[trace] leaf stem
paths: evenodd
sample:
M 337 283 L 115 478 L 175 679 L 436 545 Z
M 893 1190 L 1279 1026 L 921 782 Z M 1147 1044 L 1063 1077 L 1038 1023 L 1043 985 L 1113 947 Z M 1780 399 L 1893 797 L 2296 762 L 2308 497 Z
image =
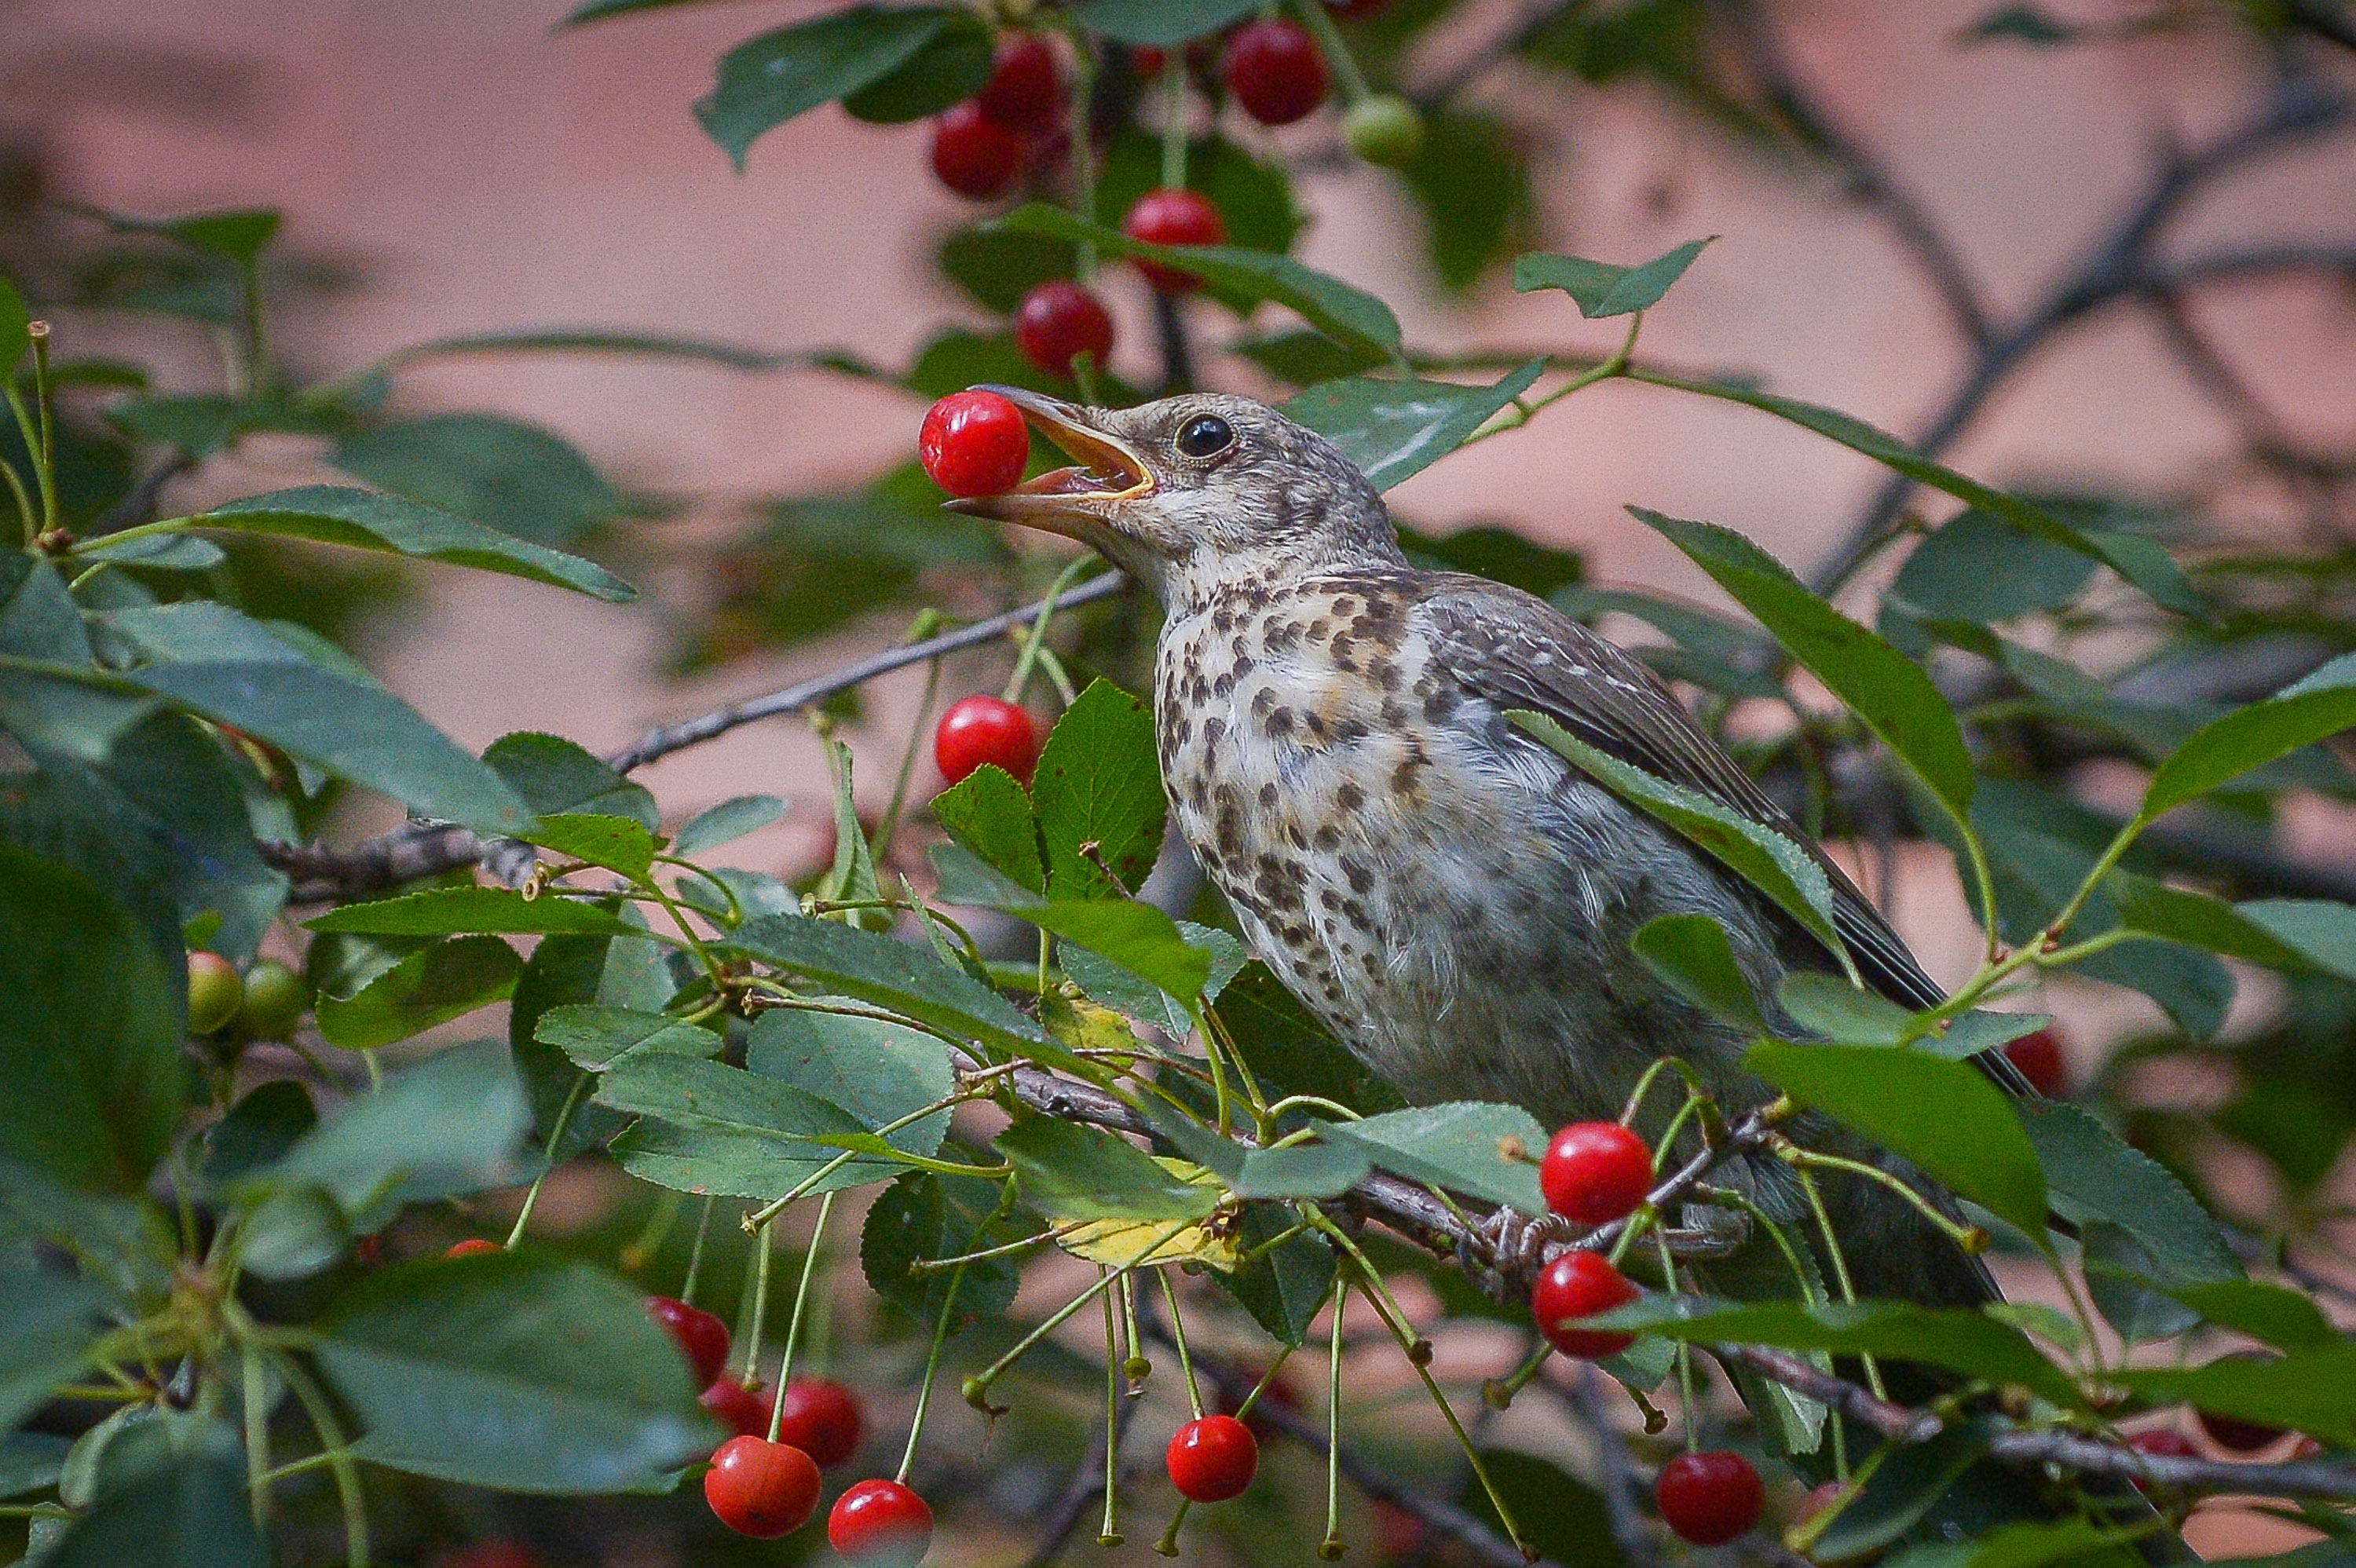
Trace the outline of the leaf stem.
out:
M 544 1147 L 545 1166 L 530 1185 L 504 1246 L 506 1250 L 512 1252 L 522 1243 L 544 1183 L 560 1163 L 559 1147 L 574 1113 L 594 1074 L 584 1071 L 577 1074 L 575 1082 L 558 1113 Z
M 1159 1283 L 1170 1317 L 1173 1339 L 1187 1392 L 1190 1409 L 1194 1418 L 1200 1419 L 1204 1413 L 1197 1378 L 1185 1333 L 1178 1300 L 1166 1269 L 1157 1269 L 1153 1272 Z
M 1853 1305 L 1857 1298 L 1842 1246 L 1812 1172 L 1804 1164 L 1794 1167 L 1824 1240 L 1843 1302 Z M 1887 1397 L 1876 1359 L 1869 1353 L 1859 1355 L 1874 1396 L 1886 1401 Z
M 692 1305 L 704 1257 L 708 1235 L 718 1197 L 708 1193 L 705 1197 L 691 1246 L 691 1255 L 681 1292 L 681 1301 Z
M 1120 1360 L 1118 1317 L 1113 1299 L 1118 1288 L 1105 1291 L 1102 1296 L 1105 1336 L 1105 1440 L 1104 1503 L 1098 1541 L 1101 1546 L 1113 1547 L 1122 1544 L 1125 1539 L 1119 1531 L 1118 1509 L 1120 1381 Z M 1119 1276 L 1100 1269 L 1105 1283 L 1109 1285 Z
M 755 1292 L 748 1329 L 744 1338 L 744 1369 L 739 1381 L 748 1391 L 758 1387 L 758 1360 L 768 1298 L 774 1248 L 767 1222 L 764 1222 L 752 1231 L 756 1253 Z
M 905 1486 L 910 1474 L 926 1418 L 959 1288 L 967 1273 L 962 1266 L 951 1277 L 944 1296 L 942 1310 L 936 1328 L 912 1419 L 908 1439 L 894 1478 Z

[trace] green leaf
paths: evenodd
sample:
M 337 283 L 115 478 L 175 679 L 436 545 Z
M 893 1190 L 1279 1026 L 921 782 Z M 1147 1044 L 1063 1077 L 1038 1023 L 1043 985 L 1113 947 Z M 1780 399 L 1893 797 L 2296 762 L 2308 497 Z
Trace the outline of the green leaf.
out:
M 2081 1518 L 2052 1523 L 2021 1522 L 1999 1525 L 1984 1535 L 1951 1541 L 1942 1540 L 1916 1544 L 1890 1560 L 1892 1568 L 2044 1568 L 2048 1564 L 2090 1558 L 2104 1558 L 2115 1568 L 2144 1560 L 2132 1546 L 2134 1536 L 2124 1531 L 2103 1531 Z
M 944 1178 L 928 1172 L 907 1175 L 886 1189 L 871 1208 L 862 1231 L 861 1259 L 863 1275 L 876 1294 L 928 1331 L 949 1307 L 948 1294 L 954 1271 L 913 1272 L 914 1263 L 954 1255 L 1020 1238 L 1006 1221 L 995 1219 L 1000 1183 L 973 1178 Z M 955 1299 L 949 1332 L 1001 1317 L 1012 1304 L 1020 1280 L 1015 1259 L 1002 1255 L 966 1264 Z
M 102 1301 L 97 1291 L 80 1278 L 43 1268 L 28 1258 L 0 1254 L 0 1432 L 11 1429 L 48 1401 L 52 1388 L 70 1380 L 82 1367 L 100 1333 Z
M 2198 1314 L 2152 1286 L 2158 1269 L 2147 1250 L 2122 1229 L 2106 1221 L 2090 1221 L 2079 1225 L 2083 1272 L 2095 1307 L 2126 1343 L 2134 1344 L 2171 1338 L 2188 1331 L 2199 1323 Z
M 317 1114 L 308 1091 L 299 1081 L 272 1080 L 256 1086 L 238 1100 L 224 1117 L 204 1132 L 201 1142 L 203 1157 L 199 1171 L 206 1187 L 214 1189 L 274 1164 L 318 1123 Z
M 1956 33 L 1959 41 L 1976 43 L 2004 39 L 2037 48 L 2047 48 L 2076 42 L 2089 30 L 2058 20 L 2040 7 L 2024 3 L 2000 6 Z
M 958 845 L 936 845 L 929 853 L 940 877 L 937 897 L 949 904 L 1002 910 L 1097 954 L 1190 1008 L 1210 977 L 1210 953 L 1188 942 L 1173 920 L 1154 906 L 1128 900 L 1051 901 L 1036 895 L 987 866 Z
M 565 858 L 616 872 L 634 881 L 643 882 L 649 873 L 657 846 L 654 835 L 644 826 L 626 816 L 585 813 L 545 816 L 538 825 L 519 837 Z
M 530 1124 L 523 1092 L 506 1043 L 485 1040 L 451 1048 L 386 1081 L 382 1088 L 353 1099 L 301 1139 L 276 1165 L 238 1184 L 245 1195 L 298 1186 L 317 1187 L 334 1199 L 358 1233 L 379 1230 L 402 1205 L 476 1194 L 520 1179 L 519 1147 Z
M 1865 1479 L 1859 1491 L 1818 1539 L 1815 1548 L 1828 1561 L 1845 1562 L 1879 1553 L 1930 1517 L 1934 1530 L 1943 1523 L 1933 1512 L 1953 1495 L 1987 1448 L 1990 1435 L 1982 1421 L 1954 1424 L 1929 1441 L 1917 1445 L 1888 1445 L 1878 1456 L 1880 1462 Z
M 994 764 L 984 764 L 934 799 L 931 805 L 937 820 L 957 843 L 999 873 L 1033 893 L 1044 893 L 1045 883 L 1037 826 L 1027 792 L 1009 773 Z
M 808 111 L 875 86 L 911 62 L 949 27 L 972 19 L 967 14 L 935 5 L 896 9 L 863 5 L 755 37 L 721 57 L 712 91 L 693 106 L 697 120 L 742 172 L 750 145 L 762 134 Z
M 937 268 L 985 309 L 1001 315 L 1011 315 L 1033 289 L 1045 282 L 1075 276 L 1077 252 L 1070 242 L 1041 236 L 1000 232 L 968 227 L 952 232 L 942 240 L 934 254 Z
M 1290 418 L 1326 437 L 1380 489 L 1389 489 L 1462 445 L 1482 424 L 1529 389 L 1546 367 L 1537 359 L 1485 388 L 1429 379 L 1358 377 L 1312 387 L 1295 397 L 1283 410 Z
M 942 965 L 918 948 L 881 934 L 859 931 L 833 922 L 773 914 L 749 922 L 729 939 L 729 947 L 959 1038 L 973 1040 L 1001 1051 L 1037 1056 L 1056 1051 L 1051 1037 L 993 990 L 962 972 Z
M 1580 581 L 1585 574 L 1585 562 L 1576 551 L 1537 543 L 1505 526 L 1475 525 L 1440 537 L 1405 527 L 1400 529 L 1401 544 L 1413 562 L 1467 572 L 1509 584 L 1543 599 Z
M 2356 980 L 2356 906 L 2319 900 L 2261 900 L 2235 905 L 2236 913 L 2300 955 L 2315 967 L 2347 980 Z
M 1992 512 L 1975 507 L 1956 515 L 1933 531 L 1907 557 L 1889 592 L 1924 615 L 1956 619 L 1983 624 L 2061 607 L 2083 593 L 2097 564 L 2094 557 L 2037 535 Z
M 1508 1205 L 1526 1215 L 1547 1211 L 1535 1161 L 1547 1147 L 1547 1133 L 1530 1114 L 1517 1106 L 1481 1102 L 1455 1102 L 1386 1113 L 1355 1122 L 1329 1124 L 1321 1128 L 1328 1141 L 1359 1145 L 1378 1167 L 1413 1180 L 1428 1182 L 1484 1201 Z M 1524 1157 L 1510 1158 L 1506 1151 L 1517 1144 Z
M 1231 345 L 1230 351 L 1248 359 L 1279 379 L 1301 387 L 1355 375 L 1387 364 L 1387 357 L 1365 347 L 1342 345 L 1312 329 L 1298 328 L 1281 331 Z
M 1592 747 L 1542 713 L 1511 709 L 1504 716 L 1622 798 L 1636 805 L 1748 880 L 1796 920 L 1832 953 L 1846 959 L 1846 950 L 1834 926 L 1830 886 L 1823 869 L 1796 842 L 1687 788 L 1658 778 Z
M 2117 1226 L 2142 1245 L 2153 1261 L 2157 1280 L 2167 1285 L 2240 1279 L 2243 1269 L 2209 1214 L 2167 1169 L 2121 1141 L 2083 1109 L 2064 1104 L 2021 1104 L 2026 1135 L 2036 1149 L 2055 1212 L 2076 1222 L 2097 1219 Z
M 2147 822 L 2258 767 L 2356 725 L 2356 655 L 2342 656 L 2273 698 L 2233 711 L 2202 728 L 2161 763 L 2150 782 L 2138 817 Z
M 1639 929 L 1630 944 L 1640 959 L 1687 1000 L 1710 1013 L 1760 1033 L 1769 1032 L 1748 979 L 1742 973 L 1723 927 L 1712 916 L 1691 914 L 1656 917 Z
M 17 1498 L 55 1486 L 70 1443 L 60 1435 L 16 1431 L 0 1436 L 0 1499 Z
M 123 677 L 198 714 L 244 731 L 336 776 L 378 791 L 424 814 L 493 833 L 510 833 L 529 825 L 530 815 L 498 775 L 463 751 L 402 701 L 384 691 L 290 657 L 284 660 L 207 661 L 148 666 Z
M 322 1321 L 316 1360 L 361 1422 L 358 1456 L 405 1472 L 503 1490 L 565 1494 L 661 1489 L 668 1473 L 708 1453 L 720 1431 L 697 1407 L 682 1358 L 646 1311 L 638 1290 L 584 1264 L 528 1254 L 497 1254 L 406 1264 L 369 1278 L 337 1300 Z
M 2074 528 L 2039 507 L 1980 483 L 1922 456 L 1893 436 L 1847 414 L 1823 406 L 1770 394 L 1746 384 L 1692 380 L 1642 370 L 1631 373 L 1635 379 L 1755 408 L 1780 417 L 1861 453 L 1908 477 L 1989 512 L 2029 533 L 2106 564 L 2161 605 L 2199 622 L 2211 622 L 2215 615 L 2163 549 L 2147 539 L 2115 531 Z
M 1183 1039 L 1194 1027 L 1191 1006 L 1174 994 L 1140 979 L 1134 972 L 1082 946 L 1066 944 L 1057 954 L 1066 973 L 1092 1000 L 1162 1029 L 1174 1039 Z M 1250 955 L 1241 942 L 1225 931 L 1180 920 L 1175 928 L 1185 942 L 1206 955 L 1208 974 L 1200 987 L 1205 1005 L 1216 1001 L 1227 984 L 1243 969 Z
M 1247 1199 L 1333 1199 L 1345 1193 L 1366 1177 L 1373 1162 L 1365 1150 L 1345 1144 L 1328 1144 L 1255 1150 L 1247 1152 L 1230 1186 L 1237 1197 Z
M 1632 314 L 1656 304 L 1716 236 L 1687 242 L 1649 261 L 1634 266 L 1619 266 L 1566 255 L 1540 252 L 1521 257 L 1515 265 L 1515 288 L 1524 293 L 1555 287 L 1571 295 L 1584 318 L 1598 319 Z
M 2047 1194 L 2037 1153 L 2006 1096 L 1971 1066 L 1910 1051 L 1865 1047 L 1763 1042 L 1747 1052 L 1745 1065 L 1787 1093 L 1916 1164 L 1929 1175 L 1978 1202 L 2035 1238 L 2044 1234 Z
M 2313 1300 L 2302 1293 L 2278 1285 L 2246 1280 L 2230 1279 L 2181 1287 L 2170 1293 L 2212 1324 L 2242 1333 L 2285 1350 L 2321 1349 L 2336 1343 L 2340 1336 Z
M 878 82 L 843 98 L 843 109 L 855 119 L 873 123 L 896 124 L 938 113 L 981 91 L 991 78 L 994 61 L 992 32 L 980 16 L 958 12 L 911 58 Z
M 637 935 L 637 930 L 597 904 L 548 893 L 530 900 L 506 890 L 472 886 L 433 889 L 368 903 L 342 906 L 305 923 L 315 932 L 392 935 L 436 935 L 471 933 Z
M 1276 1339 L 1297 1349 L 1305 1342 L 1315 1318 L 1331 1298 L 1338 1261 L 1333 1245 L 1316 1234 L 1300 1234 L 1278 1243 L 1276 1238 L 1291 1220 L 1283 1210 L 1255 1204 L 1245 1210 L 1237 1240 L 1245 1249 L 1269 1248 L 1257 1261 L 1231 1273 L 1213 1270 L 1212 1276 Z
M 540 427 L 481 413 L 445 413 L 381 425 L 347 436 L 332 450 L 334 465 L 386 492 L 545 547 L 559 548 L 604 523 L 627 516 L 634 509 L 576 448 Z
M 1151 709 L 1145 701 L 1100 678 L 1091 683 L 1058 720 L 1043 749 L 1031 790 L 1044 845 L 1049 889 L 1058 899 L 1114 897 L 1142 883 L 1160 851 L 1166 812 Z M 1097 860 L 1109 868 L 1123 888 L 1109 885 Z M 1096 846 L 1091 855 L 1081 854 L 1083 845 Z
M 1005 231 L 1038 234 L 1096 245 L 1103 255 L 1154 260 L 1245 298 L 1283 305 L 1339 341 L 1375 349 L 1395 361 L 1401 352 L 1400 330 L 1395 315 L 1376 297 L 1278 253 L 1230 246 L 1156 246 L 1132 240 L 1117 229 L 1085 222 L 1060 208 L 1033 203 L 997 221 Z
M 705 1058 L 716 1057 L 724 1046 L 722 1038 L 711 1030 L 665 1015 L 595 1004 L 570 1003 L 549 1008 L 533 1025 L 532 1039 L 558 1048 L 582 1071 L 603 1072 L 624 1060 L 641 1054 L 674 1054 Z
M 186 1008 L 183 977 L 90 878 L 8 845 L 0 845 L 0 1159 L 17 1161 L 70 1186 L 136 1192 L 171 1144 L 185 1100 L 187 1082 L 180 1059 Z
M 1623 1568 L 1628 1560 L 1617 1543 L 1609 1511 L 1601 1497 L 1594 1489 L 1544 1457 L 1515 1449 L 1484 1448 L 1482 1459 L 1489 1485 L 1494 1486 L 1521 1529 L 1521 1539 L 1547 1561 L 1587 1568 Z M 1506 1533 L 1488 1490 L 1478 1477 L 1467 1475 L 1458 1488 L 1457 1507 L 1502 1535 Z
M 0 553 L 0 727 L 16 737 L 37 756 L 67 756 L 95 763 L 106 760 L 117 737 L 153 710 L 154 701 L 120 678 L 98 672 L 81 615 L 56 566 L 19 549 Z
M 1315 1094 L 1370 1115 L 1403 1106 L 1403 1097 L 1333 1037 L 1264 965 L 1248 965 L 1224 990 L 1218 1002 L 1220 1018 L 1269 1099 L 1296 1094 Z
M 2356 1442 L 2356 1342 L 2341 1340 L 2332 1345 L 2297 1350 L 2275 1360 L 2222 1360 L 2203 1367 L 2126 1370 L 2113 1375 L 2115 1382 L 2158 1403 L 2186 1403 L 2206 1413 L 2296 1430 L 2334 1445 Z
M 1082 0 L 1071 8 L 1074 20 L 1091 31 L 1123 43 L 1167 48 L 1213 35 L 1256 10 L 1255 0 Z
M 155 226 L 156 230 L 188 246 L 224 257 L 241 265 L 252 263 L 274 238 L 282 226 L 282 214 L 274 209 L 230 209 L 177 219 Z
M 934 1035 L 885 1020 L 782 1008 L 766 1011 L 754 1023 L 745 1048 L 746 1067 L 754 1073 L 791 1085 L 843 1110 L 866 1129 L 875 1131 L 950 1096 L 956 1079 L 948 1046 Z M 943 1110 L 890 1136 L 894 1147 L 928 1156 L 937 1152 L 949 1126 L 949 1111 Z
M 1043 1115 L 1022 1118 L 998 1135 L 994 1147 L 1015 1167 L 1025 1203 L 1058 1220 L 1199 1221 L 1210 1215 L 1219 1197 L 1215 1189 L 1181 1180 L 1132 1145 L 1099 1128 Z
M 2306 953 L 2279 940 L 2263 923 L 2250 919 L 2230 903 L 2209 895 L 2124 872 L 2114 872 L 2104 887 L 2126 927 L 2165 939 L 2272 968 L 2295 970 L 2308 967 Z
M 134 1562 L 142 1568 L 266 1568 L 272 1557 L 253 1522 L 242 1453 L 233 1430 L 218 1419 L 174 1413 L 121 1429 L 99 1457 L 96 1492 L 85 1512 L 69 1524 L 52 1550 L 39 1555 L 43 1568 L 116 1568 Z
M 639 1055 L 626 1059 L 603 1075 L 596 1102 L 612 1109 L 649 1118 L 616 1141 L 615 1150 L 631 1174 L 683 1190 L 772 1199 L 812 1177 L 843 1151 L 815 1140 L 868 1132 L 852 1113 L 785 1082 L 713 1061 L 676 1055 Z M 897 1176 L 906 1166 L 876 1146 L 850 1159 L 808 1189 L 813 1194 L 855 1187 Z M 892 1135 L 888 1148 L 926 1153 L 938 1147 L 940 1126 L 929 1121 Z
M 511 994 L 523 964 L 513 948 L 495 935 L 455 937 L 410 955 L 347 999 L 323 993 L 317 1000 L 316 1018 L 322 1035 L 331 1043 L 350 1051 L 390 1044 L 504 999 Z
M 192 517 L 192 526 L 301 539 L 466 566 L 568 588 L 607 602 L 621 603 L 635 599 L 637 590 L 591 561 L 562 553 L 418 503 L 353 488 L 305 486 L 241 498 Z
M 764 828 L 787 815 L 788 802 L 771 795 L 746 795 L 730 798 L 702 811 L 683 825 L 669 848 L 669 853 L 689 859 Z
M 651 830 L 659 827 L 659 811 L 649 791 L 629 781 L 575 742 L 556 736 L 532 732 L 514 732 L 498 739 L 485 752 L 483 759 L 537 815 L 594 814 L 626 817 Z
M 1874 633 L 1839 613 L 1748 538 L 1716 525 L 1675 519 L 1639 507 L 1632 514 L 1673 542 L 1765 625 L 1772 635 L 1889 745 L 1941 801 L 1959 824 L 1967 825 L 1975 785 L 1971 759 L 1954 712 L 1927 673 Z

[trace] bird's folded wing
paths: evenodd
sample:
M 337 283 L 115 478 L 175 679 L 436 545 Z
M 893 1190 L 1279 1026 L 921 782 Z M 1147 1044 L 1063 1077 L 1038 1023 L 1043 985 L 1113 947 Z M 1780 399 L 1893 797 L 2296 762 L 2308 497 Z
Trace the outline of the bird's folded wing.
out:
M 1915 1010 L 1935 1007 L 1945 997 L 1888 923 L 1837 863 L 1711 739 L 1657 676 L 1635 657 L 1531 594 L 1477 577 L 1435 573 L 1419 606 L 1419 617 L 1444 667 L 1473 695 L 1500 709 L 1524 708 L 1545 714 L 1595 748 L 1791 838 L 1823 868 L 1832 891 L 1834 924 L 1868 984 L 1892 1000 Z M 2028 1083 L 1999 1052 L 1976 1059 L 1996 1083 L 2014 1093 L 2029 1093 Z

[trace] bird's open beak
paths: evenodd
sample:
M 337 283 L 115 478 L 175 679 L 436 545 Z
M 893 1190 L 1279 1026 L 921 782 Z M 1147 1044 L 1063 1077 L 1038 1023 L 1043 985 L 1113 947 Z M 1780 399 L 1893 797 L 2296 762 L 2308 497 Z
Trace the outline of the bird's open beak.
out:
M 992 392 L 1015 404 L 1042 433 L 1079 461 L 1077 464 L 1052 470 L 999 495 L 953 500 L 946 504 L 949 510 L 1077 537 L 1080 526 L 1104 524 L 1104 507 L 1151 495 L 1156 484 L 1141 457 L 1126 443 L 1092 426 L 1083 407 L 1026 389 L 987 383 L 977 389 Z

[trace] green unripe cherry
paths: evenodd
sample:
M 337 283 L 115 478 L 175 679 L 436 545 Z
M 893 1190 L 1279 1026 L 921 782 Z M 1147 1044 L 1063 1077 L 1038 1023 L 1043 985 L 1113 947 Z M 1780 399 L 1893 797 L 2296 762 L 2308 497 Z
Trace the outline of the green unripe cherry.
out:
M 262 959 L 254 964 L 244 977 L 243 1002 L 236 1017 L 238 1032 L 252 1040 L 283 1040 L 289 1039 L 310 1003 L 309 988 L 302 977 L 289 966 L 274 959 Z
M 1420 114 L 1408 100 L 1391 93 L 1368 97 L 1351 106 L 1342 116 L 1342 134 L 1352 154 L 1367 163 L 1400 168 L 1412 162 L 1423 147 L 1424 129 Z
M 188 997 L 188 1026 L 192 1034 L 209 1034 L 221 1028 L 238 1014 L 244 997 L 244 986 L 236 968 L 226 958 L 209 952 L 199 951 L 189 954 L 187 966 Z

